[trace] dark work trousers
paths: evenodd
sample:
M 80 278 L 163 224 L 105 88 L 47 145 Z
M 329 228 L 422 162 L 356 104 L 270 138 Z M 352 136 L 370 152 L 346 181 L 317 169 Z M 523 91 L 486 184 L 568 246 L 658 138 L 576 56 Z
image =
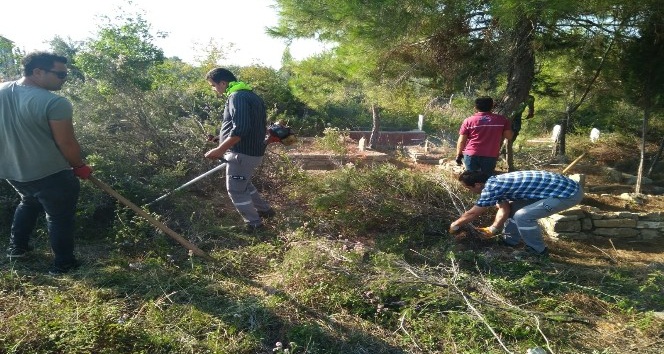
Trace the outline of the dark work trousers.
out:
M 27 182 L 8 181 L 20 195 L 21 200 L 15 211 L 10 238 L 9 247 L 27 250 L 30 237 L 42 212 L 45 212 L 51 248 L 54 254 L 54 265 L 60 267 L 66 267 L 74 262 L 74 230 L 76 207 L 80 190 L 80 183 L 71 170 L 64 170 L 38 180 Z

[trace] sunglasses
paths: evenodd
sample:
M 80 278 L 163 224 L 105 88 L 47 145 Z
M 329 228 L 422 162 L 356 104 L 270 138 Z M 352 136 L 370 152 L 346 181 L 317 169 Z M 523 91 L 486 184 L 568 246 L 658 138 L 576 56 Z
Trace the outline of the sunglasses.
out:
M 68 76 L 68 72 L 66 71 L 55 71 L 47 69 L 41 69 L 47 72 L 49 72 L 53 73 L 60 79 L 64 79 Z

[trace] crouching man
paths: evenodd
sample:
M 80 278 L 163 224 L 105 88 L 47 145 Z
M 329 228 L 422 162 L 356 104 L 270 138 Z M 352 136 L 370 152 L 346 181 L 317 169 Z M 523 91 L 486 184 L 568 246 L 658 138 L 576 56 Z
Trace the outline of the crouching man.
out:
M 479 171 L 465 171 L 457 178 L 468 190 L 481 195 L 474 206 L 450 225 L 450 234 L 458 231 L 459 227 L 470 222 L 485 212 L 487 208 L 496 205 L 498 208 L 493 225 L 479 230 L 489 236 L 497 235 L 503 230 L 501 237 L 502 243 L 513 247 L 518 246 L 522 240 L 525 245 L 525 251 L 529 254 L 537 256 L 548 256 L 548 249 L 544 242 L 538 220 L 567 209 L 579 203 L 583 197 L 583 191 L 580 185 L 575 181 L 562 175 L 545 171 L 523 171 L 511 172 L 491 177 Z

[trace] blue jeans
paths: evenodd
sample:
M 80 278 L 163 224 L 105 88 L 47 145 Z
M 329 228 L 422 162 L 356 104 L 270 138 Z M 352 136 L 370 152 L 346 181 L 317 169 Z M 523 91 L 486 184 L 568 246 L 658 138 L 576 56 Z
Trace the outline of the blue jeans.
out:
M 497 162 L 497 158 L 495 157 L 474 156 L 470 155 L 465 155 L 463 160 L 466 171 L 480 171 L 490 176 L 495 175 L 495 169 Z
M 569 208 L 581 202 L 585 193 L 580 187 L 578 192 L 568 198 L 549 198 L 538 200 L 518 200 L 511 202 L 510 218 L 506 221 L 504 232 L 504 240 L 507 244 L 516 245 L 522 240 L 528 246 L 538 252 L 542 252 L 546 248 L 538 221 L 538 219 L 544 218 Z
M 54 265 L 66 267 L 74 262 L 74 232 L 76 208 L 80 190 L 80 183 L 71 170 L 64 170 L 38 180 L 27 182 L 8 181 L 20 195 L 21 200 L 15 211 L 9 243 L 10 248 L 28 250 L 30 237 L 42 212 L 46 212 L 46 218 L 50 244 L 55 256 Z

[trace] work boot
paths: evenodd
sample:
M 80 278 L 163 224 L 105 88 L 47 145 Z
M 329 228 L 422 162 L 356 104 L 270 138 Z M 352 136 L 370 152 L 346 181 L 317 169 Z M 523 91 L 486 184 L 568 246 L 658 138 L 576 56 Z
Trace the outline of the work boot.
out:
M 265 229 L 265 226 L 262 224 L 254 225 L 250 224 L 246 224 L 245 228 L 244 229 L 244 233 L 249 234 L 253 234 L 261 231 Z
M 258 215 L 262 218 L 266 218 L 265 219 L 274 217 L 276 214 L 275 210 L 271 208 L 265 211 L 258 211 Z
M 7 249 L 7 253 L 6 256 L 11 259 L 22 258 L 26 256 L 29 252 L 33 250 L 33 246 L 28 246 L 27 249 L 11 246 Z
M 53 276 L 57 276 L 65 274 L 72 270 L 74 270 L 78 269 L 81 265 L 81 264 L 78 260 L 74 260 L 74 261 L 65 265 L 56 265 L 54 264 L 49 268 L 48 273 Z

